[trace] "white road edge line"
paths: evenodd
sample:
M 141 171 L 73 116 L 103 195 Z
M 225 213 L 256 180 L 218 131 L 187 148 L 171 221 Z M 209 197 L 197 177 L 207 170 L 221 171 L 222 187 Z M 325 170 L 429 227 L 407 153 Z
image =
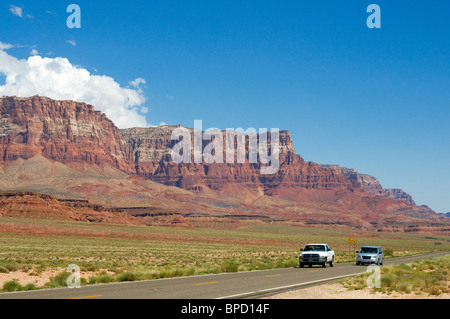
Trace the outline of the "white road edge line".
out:
M 327 278 L 322 279 L 318 280 L 295 284 L 265 289 L 248 292 L 237 294 L 226 296 L 215 298 L 216 299 L 225 299 L 254 294 L 272 291 L 276 290 L 280 290 L 289 288 L 305 286 L 306 285 L 318 283 L 348 277 L 354 276 L 365 272 L 364 270 L 363 272 L 359 272 L 357 273 L 339 276 Z

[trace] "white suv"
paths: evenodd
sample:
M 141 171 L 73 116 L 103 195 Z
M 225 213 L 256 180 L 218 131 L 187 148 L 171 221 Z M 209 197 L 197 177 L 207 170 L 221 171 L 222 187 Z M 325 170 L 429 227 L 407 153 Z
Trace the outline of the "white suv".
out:
M 362 246 L 357 253 L 356 265 L 365 264 L 371 264 L 373 263 L 379 265 L 383 265 L 383 253 L 381 247 L 377 246 Z

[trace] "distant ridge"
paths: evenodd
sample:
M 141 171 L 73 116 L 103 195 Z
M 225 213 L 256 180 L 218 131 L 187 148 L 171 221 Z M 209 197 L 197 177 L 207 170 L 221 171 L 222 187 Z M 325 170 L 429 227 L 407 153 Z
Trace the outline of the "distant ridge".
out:
M 393 199 L 403 200 L 413 206 L 417 206 L 413 199 L 409 194 L 405 192 L 401 189 L 384 189 L 379 182 L 375 177 L 370 175 L 358 173 L 356 170 L 343 167 L 337 165 L 323 164 L 322 167 L 333 169 L 340 172 L 350 180 L 355 182 L 363 188 L 367 192 L 373 195 L 385 197 Z

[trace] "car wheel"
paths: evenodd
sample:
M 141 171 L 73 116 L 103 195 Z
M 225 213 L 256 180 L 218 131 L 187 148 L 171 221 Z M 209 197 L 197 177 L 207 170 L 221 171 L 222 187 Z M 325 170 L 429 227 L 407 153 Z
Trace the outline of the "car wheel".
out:
M 324 267 L 322 268 L 326 268 L 326 266 L 327 262 L 324 262 L 322 266 Z
M 331 268 L 332 267 L 334 266 L 334 256 L 329 264 Z
M 304 264 L 302 263 L 300 263 L 300 268 L 303 268 L 304 266 Z

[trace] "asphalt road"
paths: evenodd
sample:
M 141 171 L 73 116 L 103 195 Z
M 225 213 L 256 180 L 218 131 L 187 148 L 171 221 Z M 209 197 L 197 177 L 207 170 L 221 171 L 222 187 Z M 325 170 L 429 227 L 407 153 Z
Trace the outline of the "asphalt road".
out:
M 367 266 L 358 266 L 354 263 L 337 263 L 332 267 L 323 268 L 319 266 L 300 268 L 290 268 L 271 270 L 205 275 L 143 281 L 105 284 L 83 286 L 79 288 L 62 288 L 38 290 L 25 292 L 6 293 L 0 294 L 0 299 L 233 299 L 258 298 L 289 290 L 302 288 L 336 280 L 366 271 Z M 384 265 L 407 263 L 422 259 L 450 254 L 450 252 L 435 252 L 406 257 L 386 259 Z

